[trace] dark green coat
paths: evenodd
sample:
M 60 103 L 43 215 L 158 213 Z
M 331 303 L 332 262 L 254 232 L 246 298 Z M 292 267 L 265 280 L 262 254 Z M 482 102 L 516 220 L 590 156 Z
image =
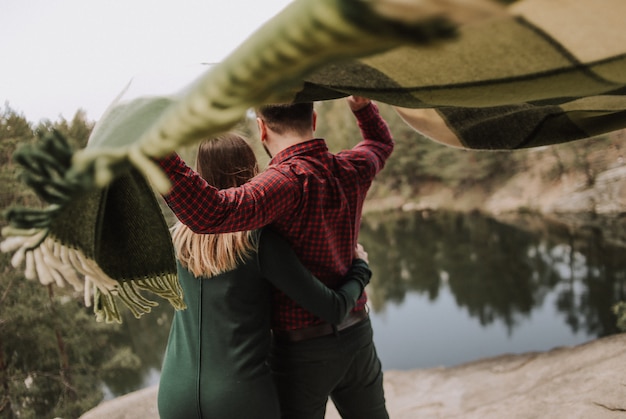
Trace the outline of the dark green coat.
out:
M 272 284 L 280 289 L 307 309 L 328 322 L 339 323 L 353 307 L 371 275 L 366 262 L 356 259 L 345 284 L 336 292 L 326 287 L 303 267 L 287 243 L 271 230 L 265 229 L 261 234 L 258 252 L 251 255 L 235 269 L 211 278 L 197 278 L 179 264 L 178 273 L 188 309 L 175 312 L 162 368 L 158 398 L 159 413 L 162 419 L 227 418 L 267 419 L 279 418 L 278 400 L 266 361 L 271 341 L 271 298 Z

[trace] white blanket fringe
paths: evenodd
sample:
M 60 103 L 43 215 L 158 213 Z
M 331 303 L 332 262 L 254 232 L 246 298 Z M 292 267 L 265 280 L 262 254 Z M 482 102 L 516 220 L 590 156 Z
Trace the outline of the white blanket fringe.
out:
M 182 298 L 182 291 L 175 275 L 168 275 L 152 279 L 148 278 L 136 281 L 128 281 L 121 284 L 110 277 L 101 269 L 95 261 L 89 258 L 80 250 L 66 246 L 48 235 L 48 231 L 44 229 L 38 230 L 37 229 L 14 231 L 4 241 L 0 242 L 0 251 L 7 253 L 14 252 L 11 261 L 12 266 L 18 270 L 24 264 L 24 277 L 29 280 L 38 279 L 42 285 L 54 284 L 62 288 L 67 284 L 71 285 L 75 291 L 83 291 L 84 304 L 87 308 L 93 306 L 97 321 L 114 322 L 121 323 L 121 317 L 114 297 L 119 298 L 137 318 L 149 312 L 157 303 L 142 296 L 139 292 L 142 289 L 150 291 L 166 299 L 178 310 L 186 307 Z

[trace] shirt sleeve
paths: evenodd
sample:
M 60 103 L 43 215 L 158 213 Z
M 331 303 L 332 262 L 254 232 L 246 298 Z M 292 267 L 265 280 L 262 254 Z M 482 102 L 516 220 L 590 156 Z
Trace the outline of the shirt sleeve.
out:
M 367 178 L 371 179 L 383 169 L 386 161 L 389 157 L 394 149 L 395 143 L 388 125 L 380 114 L 378 106 L 372 101 L 368 106 L 353 112 L 355 116 L 362 135 L 362 141 L 349 151 L 340 153 L 349 153 L 352 161 L 360 167 L 362 175 Z
M 169 193 L 164 196 L 166 203 L 180 221 L 196 233 L 219 233 L 257 229 L 269 224 L 292 211 L 299 203 L 301 192 L 297 182 L 292 181 L 285 173 L 269 168 L 245 184 L 239 187 L 220 190 L 208 184 L 199 174 L 189 167 L 176 153 L 157 161 L 172 183 Z
M 348 273 L 342 286 L 336 290 L 331 289 L 322 283 L 309 271 L 302 265 L 294 252 L 286 241 L 277 233 L 267 228 L 262 231 L 259 244 L 259 259 L 260 269 L 264 277 L 271 283 L 304 308 L 325 321 L 334 324 L 339 324 L 354 307 L 364 288 L 368 284 L 371 277 L 371 272 L 367 263 L 360 259 L 355 259 Z

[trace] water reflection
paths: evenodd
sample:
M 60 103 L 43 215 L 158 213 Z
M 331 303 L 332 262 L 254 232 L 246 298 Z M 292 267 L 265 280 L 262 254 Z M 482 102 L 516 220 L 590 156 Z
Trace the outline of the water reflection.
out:
M 625 247 L 608 243 L 599 229 L 574 229 L 538 217 L 526 216 L 503 223 L 482 215 L 438 212 L 380 214 L 364 218 L 360 238 L 367 248 L 374 275 L 369 291 L 376 342 L 383 365 L 389 368 L 408 368 L 453 365 L 479 358 L 503 353 L 550 349 L 556 346 L 569 345 L 618 332 L 611 305 L 624 298 L 626 263 L 620 256 Z
M 385 369 L 425 368 L 441 365 L 450 366 L 480 358 L 504 353 L 551 349 L 556 346 L 571 345 L 618 332 L 611 305 L 626 298 L 626 263 L 623 259 L 624 246 L 607 240 L 608 230 L 573 228 L 538 217 L 525 216 L 504 222 L 480 215 L 439 212 L 391 213 L 369 214 L 363 220 L 360 239 L 368 251 L 374 276 L 368 290 L 376 344 Z M 106 384 L 115 396 L 156 383 L 173 311 L 162 304 L 155 314 L 138 320 L 125 318 L 126 338 L 143 361 L 140 376 L 107 379 Z

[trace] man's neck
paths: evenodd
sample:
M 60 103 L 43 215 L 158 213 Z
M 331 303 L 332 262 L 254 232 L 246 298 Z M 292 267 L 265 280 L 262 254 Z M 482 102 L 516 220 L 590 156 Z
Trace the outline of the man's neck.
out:
M 293 146 L 313 139 L 313 134 L 312 131 L 310 136 L 281 136 L 277 138 L 273 141 L 269 147 L 272 157 L 285 150 Z

